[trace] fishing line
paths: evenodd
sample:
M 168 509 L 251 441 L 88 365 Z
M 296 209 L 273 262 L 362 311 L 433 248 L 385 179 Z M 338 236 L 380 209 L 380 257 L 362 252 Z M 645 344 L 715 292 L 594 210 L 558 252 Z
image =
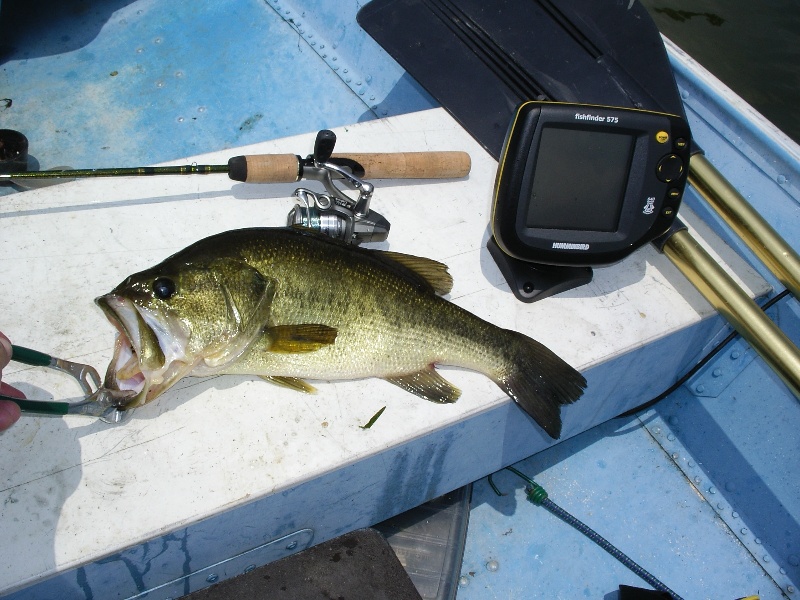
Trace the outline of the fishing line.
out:
M 588 526 L 549 499 L 548 495 L 545 489 L 528 476 L 511 466 L 505 468 L 529 483 L 526 489 L 527 498 L 532 504 L 543 507 L 560 519 L 590 539 L 650 585 L 656 590 L 667 593 L 675 600 L 683 600 L 682 598 L 645 569 Z M 487 479 L 489 484 L 498 497 L 503 495 L 494 483 L 490 474 Z
M 639 412 L 649 408 L 661 401 L 682 386 L 740 334 L 733 330 L 721 343 L 704 357 L 693 367 L 673 384 L 663 392 L 654 398 L 620 414 L 616 418 L 623 418 L 633 416 Z M 762 311 L 766 311 L 778 302 L 788 296 L 794 297 L 788 289 L 784 290 L 772 298 L 760 307 Z

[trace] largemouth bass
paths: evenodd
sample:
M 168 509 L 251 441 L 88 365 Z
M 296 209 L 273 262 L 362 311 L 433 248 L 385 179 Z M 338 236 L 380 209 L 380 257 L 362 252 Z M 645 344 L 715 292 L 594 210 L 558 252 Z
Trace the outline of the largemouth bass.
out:
M 544 346 L 522 334 L 494 326 L 439 296 L 448 293 L 453 283 L 445 265 L 429 259 L 347 245 L 305 229 L 255 228 L 223 232 L 195 243 L 153 267 L 133 275 L 96 301 L 118 331 L 114 355 L 106 373 L 106 387 L 137 392 L 129 407 L 139 406 L 157 398 L 183 377 L 222 374 L 258 375 L 275 383 L 308 392 L 314 389 L 305 379 L 334 380 L 379 377 L 425 399 L 441 403 L 454 402 L 461 392 L 436 372 L 434 364 L 451 365 L 484 373 L 512 398 L 554 439 L 561 433 L 560 406 L 578 400 L 586 384 L 582 375 Z

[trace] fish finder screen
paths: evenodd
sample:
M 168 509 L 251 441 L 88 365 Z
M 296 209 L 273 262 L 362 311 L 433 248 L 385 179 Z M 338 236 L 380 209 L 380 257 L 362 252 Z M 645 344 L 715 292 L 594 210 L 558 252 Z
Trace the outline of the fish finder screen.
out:
M 624 133 L 604 131 L 571 129 L 560 127 L 544 127 L 535 166 L 526 224 L 530 228 L 613 232 L 617 229 L 626 186 L 635 137 Z

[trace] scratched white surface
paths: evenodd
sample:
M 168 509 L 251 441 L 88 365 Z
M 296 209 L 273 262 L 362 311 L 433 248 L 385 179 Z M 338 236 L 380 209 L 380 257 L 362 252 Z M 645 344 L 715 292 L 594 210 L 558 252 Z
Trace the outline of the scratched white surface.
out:
M 309 397 L 248 377 L 186 379 L 157 401 L 138 410 L 127 425 L 113 427 L 82 417 L 26 417 L 0 437 L 0 538 L 6 551 L 0 567 L 0 592 L 97 558 L 253 499 L 269 495 L 389 448 L 508 400 L 486 377 L 450 368 L 444 374 L 465 392 L 454 406 L 429 404 L 381 380 L 316 384 L 320 393 Z M 3 291 L 0 327 L 15 343 L 94 365 L 103 373 L 110 356 L 115 332 L 92 301 L 130 274 L 207 235 L 236 227 L 284 225 L 295 185 L 245 185 L 219 175 L 127 179 L 84 180 L 4 197 L 0 203 L 0 287 Z M 388 243 L 379 246 L 426 256 L 448 263 L 455 280 L 451 300 L 493 322 L 534 336 L 579 369 L 598 364 L 698 321 L 713 311 L 667 260 L 648 246 L 616 266 L 596 270 L 592 284 L 531 305 L 517 303 L 485 248 L 496 164 L 441 108 L 337 129 L 337 152 L 467 149 L 474 163 L 469 179 L 444 182 L 379 181 L 372 206 L 393 224 Z M 37 398 L 74 396 L 78 389 L 62 376 L 12 363 L 2 376 Z M 681 212 L 695 234 L 753 295 L 763 293 L 767 285 L 685 210 Z M 260 152 L 310 153 L 316 132 L 306 135 L 184 160 L 201 163 L 225 163 L 231 155 Z M 388 408 L 370 430 L 359 429 L 382 405 Z M 567 418 L 566 433 L 576 432 Z

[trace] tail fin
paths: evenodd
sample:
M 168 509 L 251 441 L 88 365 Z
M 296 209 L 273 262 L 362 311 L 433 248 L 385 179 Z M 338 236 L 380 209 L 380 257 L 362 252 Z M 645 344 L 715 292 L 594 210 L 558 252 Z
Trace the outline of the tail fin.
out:
M 514 331 L 506 330 L 509 337 L 505 339 L 505 352 L 509 359 L 509 369 L 504 373 L 493 376 L 496 383 L 540 425 L 555 440 L 560 437 L 562 425 L 560 410 L 561 405 L 574 403 L 581 396 L 587 384 L 585 378 L 576 370 L 543 345 L 524 335 Z

